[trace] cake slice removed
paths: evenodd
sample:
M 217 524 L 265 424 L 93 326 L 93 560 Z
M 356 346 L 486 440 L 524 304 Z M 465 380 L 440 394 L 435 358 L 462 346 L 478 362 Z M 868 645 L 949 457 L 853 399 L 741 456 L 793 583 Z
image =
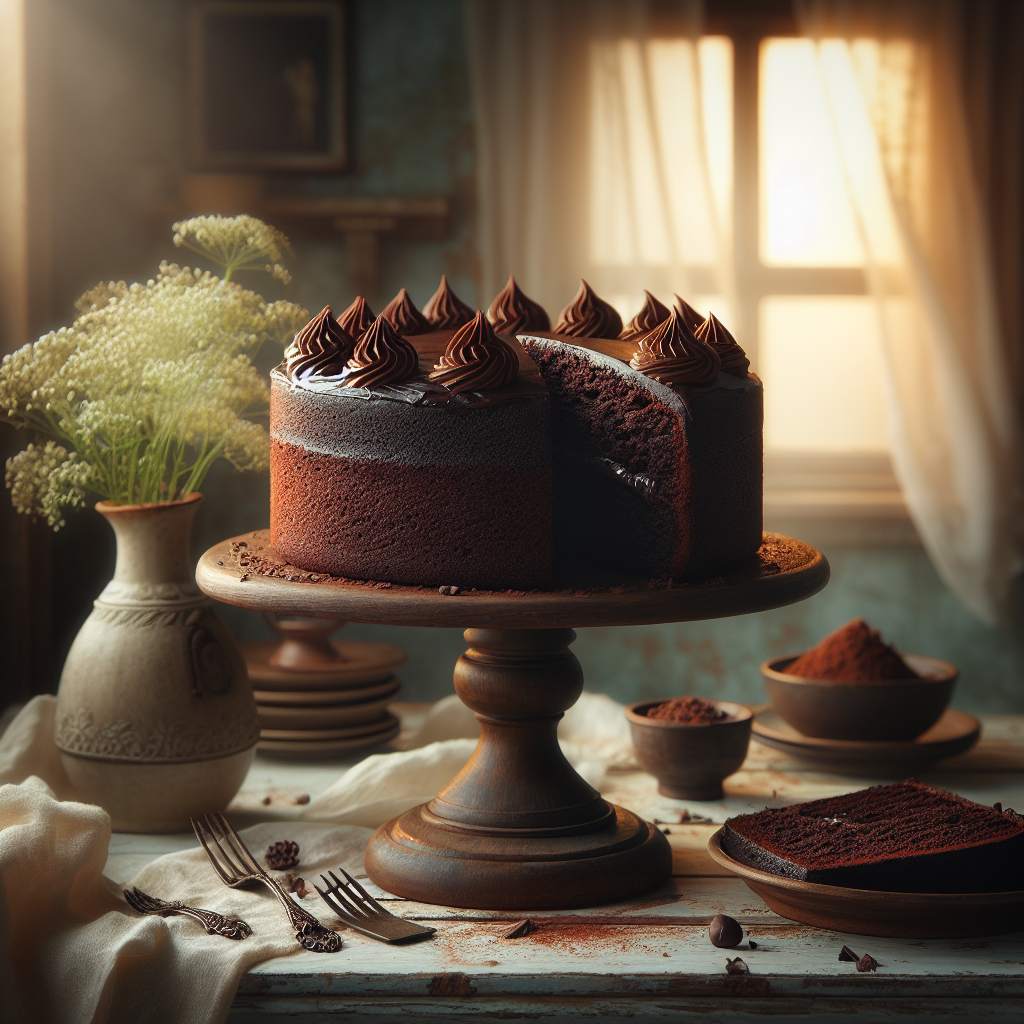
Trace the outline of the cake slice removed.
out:
M 820 884 L 888 892 L 955 893 L 1004 892 L 1024 889 L 1024 819 L 1013 811 L 990 808 L 912 780 L 778 809 L 770 809 L 729 819 L 721 832 L 721 845 L 727 854 L 742 864 L 777 875 Z

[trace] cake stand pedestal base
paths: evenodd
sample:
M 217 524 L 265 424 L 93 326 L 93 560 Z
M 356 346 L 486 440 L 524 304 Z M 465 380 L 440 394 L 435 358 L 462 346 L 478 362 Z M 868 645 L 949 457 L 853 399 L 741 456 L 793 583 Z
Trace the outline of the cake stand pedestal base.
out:
M 461 773 L 430 802 L 390 820 L 375 832 L 366 852 L 366 870 L 373 882 L 390 893 L 422 902 L 487 909 L 539 909 L 575 907 L 622 900 L 642 894 L 670 877 L 672 853 L 665 835 L 630 811 L 607 803 L 567 762 L 557 742 L 557 723 L 583 690 L 583 675 L 576 658 L 568 649 L 576 633 L 563 629 L 466 629 L 467 650 L 455 665 L 455 691 L 481 722 L 480 744 Z

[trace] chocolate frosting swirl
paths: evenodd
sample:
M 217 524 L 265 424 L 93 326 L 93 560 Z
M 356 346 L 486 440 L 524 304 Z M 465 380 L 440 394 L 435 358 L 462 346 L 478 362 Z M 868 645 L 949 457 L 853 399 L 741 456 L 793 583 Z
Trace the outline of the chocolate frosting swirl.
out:
M 695 332 L 700 325 L 704 320 L 700 313 L 678 295 L 675 295 L 676 303 L 676 307 L 679 311 L 685 324 L 690 330 Z
M 381 314 L 394 328 L 401 335 L 408 336 L 427 333 L 431 330 L 431 326 L 412 302 L 406 289 L 402 288 L 396 296 L 384 309 Z
M 373 323 L 375 316 L 363 296 L 357 296 L 350 306 L 337 318 L 340 325 L 353 339 L 358 340 Z
M 423 316 L 434 330 L 458 329 L 473 320 L 474 311 L 457 297 L 449 285 L 446 275 L 442 275 L 439 287 L 423 309 Z
M 639 340 L 639 346 L 630 362 L 630 366 L 662 384 L 699 387 L 714 385 L 720 370 L 720 361 L 716 352 L 709 346 L 698 340 L 685 323 L 679 310 L 673 308 L 670 318 Z
M 344 386 L 369 388 L 406 381 L 415 376 L 418 370 L 418 354 L 412 344 L 399 335 L 382 312 L 360 339 L 348 364 L 349 373 L 341 382 Z
M 616 339 L 622 331 L 622 321 L 617 311 L 609 304 L 597 296 L 585 280 L 581 280 L 581 286 L 573 300 L 560 314 L 559 320 L 554 329 L 554 333 L 571 337 Z
M 445 352 L 430 375 L 430 380 L 443 385 L 454 393 L 492 390 L 513 382 L 518 376 L 519 361 L 516 351 L 496 334 L 482 312 L 478 311 L 472 321 L 462 327 L 450 341 Z
M 496 332 L 514 334 L 519 331 L 550 331 L 550 320 L 545 310 L 537 303 L 527 297 L 515 282 L 511 273 L 508 282 L 491 303 L 487 316 Z
M 286 369 L 291 379 L 296 380 L 312 375 L 323 376 L 335 376 L 344 372 L 346 362 L 353 354 L 354 342 L 349 333 L 342 328 L 332 315 L 331 307 L 328 305 L 302 329 L 296 335 L 284 354 Z
M 698 339 L 713 349 L 719 355 L 722 371 L 741 378 L 746 378 L 750 363 L 744 352 L 729 331 L 725 328 L 714 314 L 709 312 L 708 318 L 696 329 L 695 335 Z
M 652 330 L 660 324 L 669 319 L 670 314 L 669 309 L 649 292 L 645 290 L 646 299 L 642 308 L 628 325 L 624 327 L 619 337 L 624 340 L 633 340 Z

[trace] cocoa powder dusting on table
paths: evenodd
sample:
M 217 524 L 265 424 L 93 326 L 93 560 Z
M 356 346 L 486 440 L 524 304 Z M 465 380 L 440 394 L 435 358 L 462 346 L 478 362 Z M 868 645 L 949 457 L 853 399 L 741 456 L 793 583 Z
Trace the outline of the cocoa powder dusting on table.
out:
M 817 645 L 804 653 L 783 670 L 787 673 L 805 678 L 846 683 L 873 682 L 888 680 L 910 680 L 920 678 L 904 661 L 892 646 L 884 642 L 878 632 L 874 630 L 861 618 L 857 618 L 827 636 Z
M 648 709 L 646 717 L 654 719 L 693 725 L 704 725 L 722 721 L 728 718 L 727 713 L 718 709 L 714 702 L 695 697 L 679 697 L 657 705 Z

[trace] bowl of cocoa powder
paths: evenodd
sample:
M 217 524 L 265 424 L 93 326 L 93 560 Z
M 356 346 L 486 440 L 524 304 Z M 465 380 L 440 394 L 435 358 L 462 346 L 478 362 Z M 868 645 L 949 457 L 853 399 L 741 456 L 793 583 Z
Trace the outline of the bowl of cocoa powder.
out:
M 818 645 L 800 654 L 766 660 L 760 668 L 774 712 L 804 736 L 842 740 L 877 741 L 910 741 L 921 735 L 939 720 L 949 704 L 958 675 L 957 669 L 947 662 L 925 656 L 902 654 L 862 619 L 855 619 L 824 638 Z
M 723 797 L 722 781 L 740 768 L 746 756 L 751 730 L 753 714 L 747 706 L 731 702 L 693 697 L 677 697 L 640 701 L 627 707 L 626 712 L 638 761 L 644 769 L 657 778 L 659 793 L 672 798 L 698 800 L 719 800 Z

